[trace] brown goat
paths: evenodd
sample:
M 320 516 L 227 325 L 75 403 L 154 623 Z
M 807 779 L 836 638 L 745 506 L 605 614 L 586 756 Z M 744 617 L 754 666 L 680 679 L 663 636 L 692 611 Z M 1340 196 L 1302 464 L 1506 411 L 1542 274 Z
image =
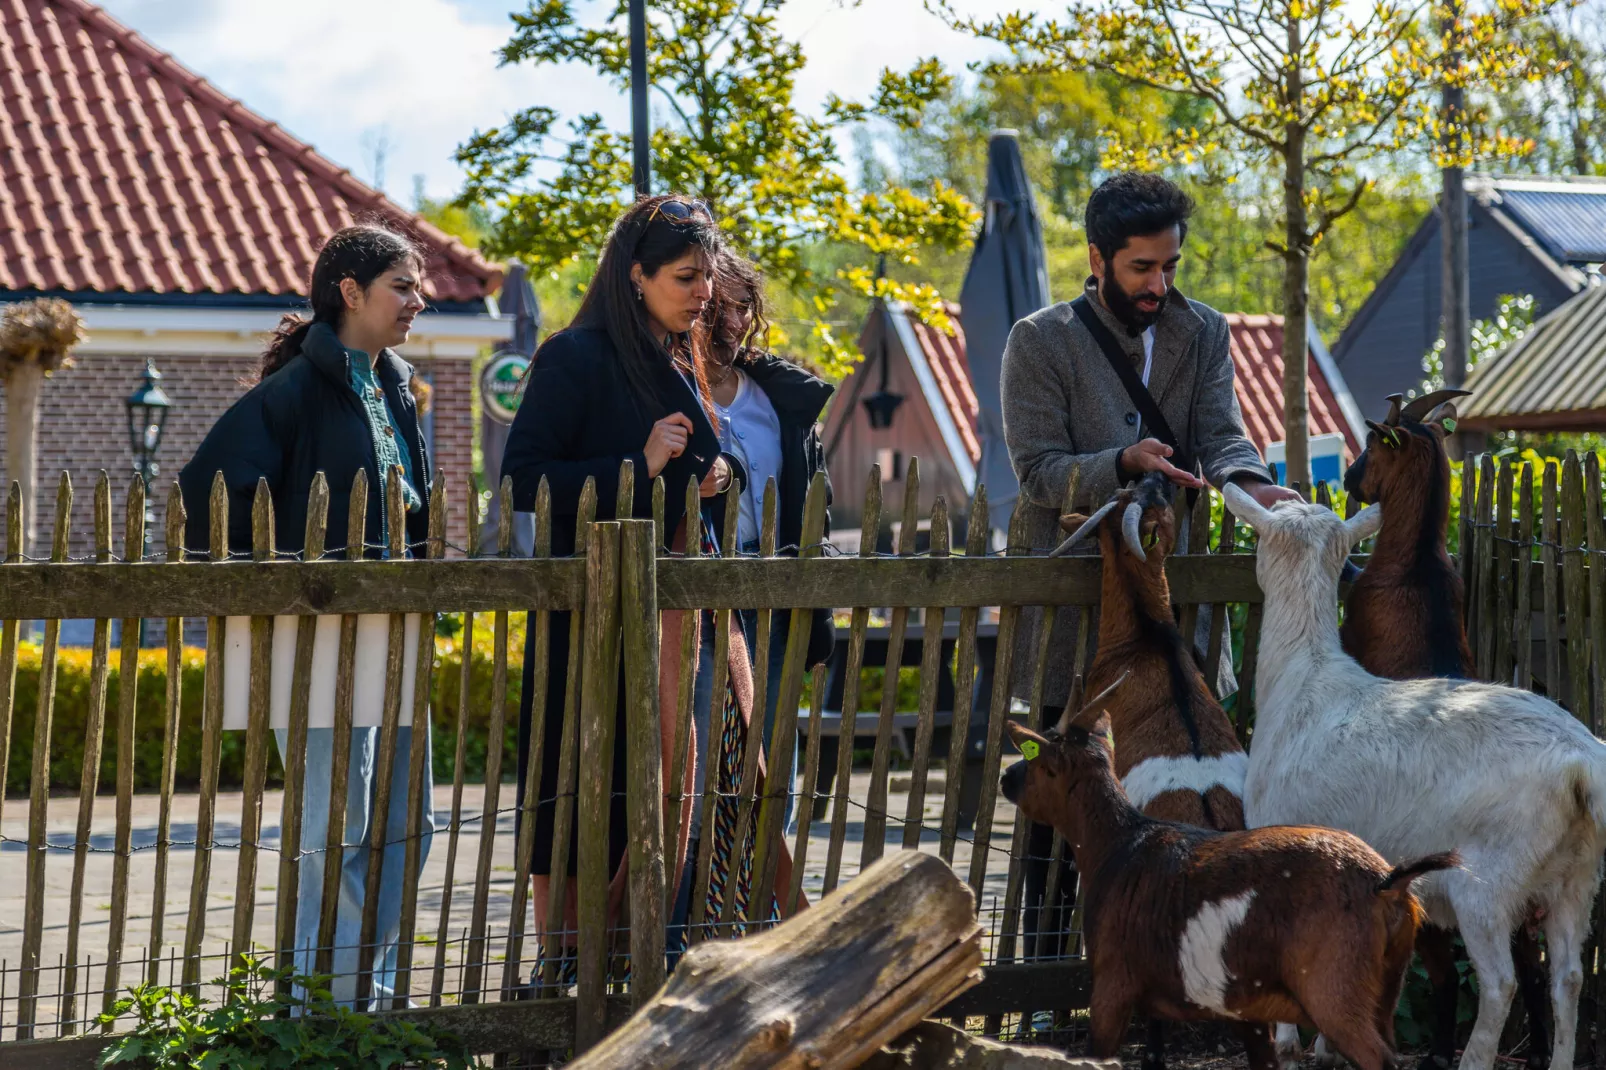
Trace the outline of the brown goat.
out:
M 1436 676 L 1470 678 L 1475 668 L 1463 624 L 1464 591 L 1460 575 L 1448 558 L 1446 543 L 1451 477 L 1444 439 L 1454 426 L 1455 410 L 1451 399 L 1466 391 L 1437 391 L 1400 408 L 1399 395 L 1392 396 L 1393 410 L 1382 424 L 1370 422 L 1366 448 L 1345 473 L 1345 489 L 1362 504 L 1381 503 L 1383 519 L 1370 562 L 1350 589 L 1340 636 L 1344 649 L 1372 674 L 1394 679 Z
M 1123 674 L 1131 674 L 1132 684 L 1113 696 L 1108 705 L 1115 741 L 1115 770 L 1133 804 L 1149 816 L 1226 831 L 1245 828 L 1241 792 L 1248 760 L 1223 709 L 1213 695 L 1174 619 L 1164 564 L 1177 542 L 1172 485 L 1161 473 L 1150 473 L 1118 493 L 1089 519 L 1073 514 L 1061 518 L 1062 526 L 1073 532 L 1056 554 L 1096 531 L 1103 557 L 1097 651 L 1088 675 L 1089 690 L 1101 689 Z
M 1433 677 L 1474 678 L 1475 666 L 1464 624 L 1464 586 L 1446 551 L 1451 477 L 1445 439 L 1455 429 L 1455 398 L 1469 394 L 1463 390 L 1440 390 L 1401 405 L 1401 395 L 1391 395 L 1391 411 L 1382 423 L 1370 422 L 1365 449 L 1345 473 L 1344 488 L 1358 503 L 1382 505 L 1382 524 L 1371 557 L 1347 596 L 1340 636 L 1344 650 L 1371 674 L 1392 679 Z M 1459 983 L 1451 932 L 1429 925 L 1421 930 L 1417 947 L 1434 988 L 1433 1039 L 1422 1070 L 1448 1068 L 1455 1058 Z M 1512 952 L 1530 1028 L 1528 1067 L 1538 1070 L 1550 1065 L 1550 1007 L 1534 918 L 1528 918 L 1513 934 Z
M 1358 837 L 1332 829 L 1271 826 L 1250 831 L 1220 832 L 1147 817 L 1130 804 L 1115 776 L 1101 697 L 1042 736 L 1011 722 L 1007 730 L 1025 757 L 1002 776 L 1002 793 L 1033 820 L 1051 823 L 1072 846 L 1085 879 L 1085 934 L 1092 975 L 1090 1054 L 1101 1059 L 1117 1055 L 1133 1011 L 1175 1020 L 1234 1020 L 1259 1023 L 1296 1022 L 1319 1030 L 1362 1070 L 1381 1070 L 1393 1064 L 1393 1012 L 1422 913 L 1408 886 L 1420 874 L 1455 866 L 1455 855 L 1437 855 L 1392 868 Z M 1269 1042 L 1250 1047 L 1252 1070 L 1276 1066 Z

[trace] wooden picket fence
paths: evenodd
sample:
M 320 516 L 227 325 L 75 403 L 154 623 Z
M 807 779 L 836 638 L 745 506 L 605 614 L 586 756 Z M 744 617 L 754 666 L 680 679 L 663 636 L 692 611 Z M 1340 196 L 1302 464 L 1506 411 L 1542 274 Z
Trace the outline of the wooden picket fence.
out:
M 792 613 L 769 773 L 761 780 L 755 731 L 741 759 L 738 829 L 754 839 L 753 905 L 825 895 L 892 847 L 937 853 L 968 881 L 989 934 L 989 976 L 943 1014 L 998 1033 L 1044 1012 L 1085 1008 L 1090 979 L 1074 939 L 1058 961 L 1021 962 L 1026 823 L 997 793 L 1007 717 L 1042 723 L 1044 655 L 1054 615 L 1099 603 L 1097 558 L 1049 559 L 1027 551 L 1018 508 L 1003 552 L 990 549 L 985 488 L 970 503 L 963 547 L 952 546 L 949 504 L 938 497 L 922 517 L 918 463 L 909 464 L 891 555 L 875 551 L 885 518 L 879 473 L 871 472 L 856 556 L 829 552 L 823 479 L 811 486 L 800 547 L 777 548 L 773 486 L 765 498 L 760 555 L 704 557 L 691 529 L 682 555 L 662 551 L 663 481 L 654 483 L 654 518 L 627 518 L 635 481 L 627 463 L 615 509 L 601 511 L 589 486 L 578 517 L 576 557 L 552 557 L 553 522 L 545 486 L 537 502 L 534 559 L 511 559 L 511 486 L 502 484 L 498 555 L 477 556 L 478 495 L 467 480 L 468 551 L 449 555 L 447 510 L 464 507 L 436 475 L 427 544 L 408 549 L 396 524 L 385 560 L 361 559 L 366 481 L 359 474 L 344 545 L 326 553 L 327 486 L 313 487 L 304 555 L 275 553 L 271 498 L 258 488 L 250 557 L 230 561 L 222 477 L 213 487 L 209 559 L 184 558 L 185 508 L 174 486 L 166 501 L 166 557 L 143 561 L 145 496 L 137 479 L 128 490 L 121 559 L 114 555 L 111 487 L 103 474 L 93 491 L 93 559 L 69 560 L 74 492 L 62 474 L 49 562 L 24 559 L 18 490 L 10 495 L 0 602 L 0 919 L 21 898 L 20 947 L 0 929 L 0 1066 L 90 1066 L 104 1039 L 95 1017 L 133 982 L 157 981 L 200 992 L 253 947 L 287 965 L 292 959 L 316 618 L 339 618 L 330 817 L 317 970 L 328 973 L 336 913 L 359 618 L 380 613 L 390 622 L 371 842 L 405 844 L 401 874 L 372 851 L 360 943 L 373 943 L 381 885 L 401 884 L 402 920 L 393 1012 L 444 1024 L 486 1053 L 588 1047 L 665 981 L 665 920 L 679 875 L 665 870 L 681 796 L 662 783 L 658 685 L 660 613 L 710 610 L 716 617 L 715 694 L 723 693 L 727 625 L 735 609 L 758 611 L 755 693 L 764 694 L 771 616 Z M 1540 473 L 1485 457 L 1467 465 L 1458 523 L 1472 640 L 1482 676 L 1548 691 L 1598 732 L 1606 703 L 1606 551 L 1599 459 L 1570 457 Z M 464 728 L 472 691 L 465 658 L 452 784 L 440 786 L 444 821 L 421 827 L 427 733 L 411 733 L 405 828 L 385 828 L 402 720 L 403 660 L 417 659 L 411 724 L 426 724 L 438 613 L 462 613 L 464 650 L 487 625 L 495 637 L 488 718 L 492 743 L 515 728 L 508 696 L 510 614 L 523 613 L 540 652 L 559 612 L 569 614 L 570 664 L 535 663 L 530 679 L 537 711 L 551 687 L 566 686 L 551 873 L 567 872 L 570 830 L 577 827 L 577 984 L 564 986 L 555 957 L 526 985 L 538 957 L 528 898 L 534 822 L 520 821 L 497 745 L 488 747 L 484 786 L 465 783 Z M 1194 551 L 1167 564 L 1185 636 L 1209 605 L 1208 666 L 1237 631 L 1239 691 L 1231 711 L 1244 738 L 1251 736 L 1261 596 L 1239 526 L 1205 494 L 1184 522 Z M 95 620 L 83 777 L 70 838 L 50 837 L 49 760 L 61 620 Z M 155 826 L 135 845 L 135 674 L 126 674 L 107 711 L 112 621 L 121 620 L 120 665 L 134 664 L 141 617 L 168 619 L 164 755 Z M 815 670 L 804 709 L 807 615 L 817 606 L 849 611 L 840 733 L 831 792 L 815 793 L 822 763 L 825 677 Z M 191 801 L 174 793 L 184 618 L 207 620 L 200 790 Z M 5 795 L 20 641 L 31 621 L 44 621 L 25 825 Z M 227 619 L 251 618 L 243 791 L 221 795 Z M 265 834 L 275 617 L 298 617 L 277 845 Z M 622 791 L 629 823 L 628 923 L 608 928 L 608 803 Z M 695 858 L 691 940 L 736 938 L 767 923 L 741 914 L 731 894 L 718 917 L 703 917 L 712 836 Z M 1011 704 L 1016 636 L 1027 608 L 1042 607 L 1030 702 Z M 96 845 L 100 742 L 111 715 L 117 747 L 111 847 Z M 872 615 L 885 614 L 886 651 L 880 710 L 858 714 Z M 103 942 L 86 936 L 89 871 L 100 853 L 113 855 Z M 965 833 L 961 795 L 972 719 L 986 730 L 972 827 Z M 670 768 L 685 768 L 693 700 L 692 672 L 682 672 Z M 788 794 L 799 809 L 790 885 L 776 886 Z M 896 674 L 919 643 L 917 710 L 898 710 Z M 900 714 L 915 713 L 906 780 L 892 766 Z M 989 695 L 977 695 L 979 634 L 997 636 Z M 530 738 L 524 806 L 535 806 L 544 733 Z M 168 890 L 189 860 L 187 908 L 168 918 Z M 1606 1030 L 1606 1003 L 1591 965 L 1589 1021 Z M 1090 613 L 1076 612 L 1076 666 L 1089 657 Z M 855 770 L 852 738 L 874 734 L 868 770 Z M 175 813 L 194 802 L 194 836 L 175 834 Z M 543 930 L 561 931 L 563 893 L 553 894 Z M 611 784 L 614 748 L 626 745 L 627 782 Z M 952 673 L 952 710 L 938 710 L 939 681 Z M 400 482 L 386 486 L 388 515 L 402 515 Z M 614 738 L 622 661 L 625 739 Z M 406 650 L 407 615 L 422 614 L 414 651 Z M 804 719 L 800 781 L 787 776 Z M 720 546 L 735 544 L 733 495 Z M 697 487 L 686 487 L 689 525 L 697 524 Z M 929 548 L 915 552 L 921 520 L 930 519 Z M 227 929 L 209 931 L 208 912 L 228 912 Z M 232 842 L 219 833 L 237 811 L 239 832 Z M 710 829 L 715 791 L 698 800 Z M 233 852 L 232 897 L 219 890 Z M 363 999 L 375 980 L 365 968 L 356 981 Z M 681 665 L 696 663 L 687 628 Z

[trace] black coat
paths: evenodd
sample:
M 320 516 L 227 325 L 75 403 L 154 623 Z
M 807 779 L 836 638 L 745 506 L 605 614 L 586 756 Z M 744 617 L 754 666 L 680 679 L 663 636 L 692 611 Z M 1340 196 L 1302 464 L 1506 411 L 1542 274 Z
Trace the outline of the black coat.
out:
M 627 458 L 634 463 L 634 518 L 652 517 L 652 484 L 643 450 L 654 423 L 675 411 L 685 414 L 695 427 L 685 452 L 669 461 L 661 473 L 666 488 L 663 538 L 669 539 L 683 517 L 687 480 L 704 478 L 721 452 L 718 436 L 692 389 L 667 359 L 653 366 L 655 394 L 651 401 L 638 399 L 626 379 L 607 333 L 599 328 L 571 328 L 553 335 L 539 348 L 530 367 L 521 403 L 507 439 L 501 471 L 512 480 L 514 509 L 533 511 L 541 479 L 547 479 L 552 506 L 554 555 L 572 554 L 580 496 L 587 477 L 595 479 L 597 501 L 596 520 L 615 519 L 620 466 Z
M 666 487 L 663 537 L 669 540 L 683 519 L 687 481 L 704 478 L 721 452 L 718 436 L 692 389 L 667 360 L 654 365 L 654 393 L 650 399 L 638 399 L 626 379 L 609 336 L 601 329 L 571 328 L 551 336 L 536 352 L 504 452 L 502 472 L 512 480 L 514 508 L 533 511 L 541 479 L 546 479 L 551 498 L 553 554 L 563 556 L 573 554 L 580 497 L 587 478 L 594 478 L 597 493 L 596 520 L 615 519 L 620 465 L 627 458 L 635 463 L 633 517 L 651 518 L 653 480 L 648 474 L 643 448 L 655 422 L 675 410 L 688 416 L 694 429 L 685 451 L 661 471 Z M 531 731 L 543 732 L 543 758 L 535 817 L 534 874 L 550 872 L 564 705 L 568 684 L 571 613 L 552 613 L 546 659 L 550 674 L 545 707 L 537 722 L 533 708 L 533 670 L 541 653 L 535 649 L 536 629 L 528 630 L 520 713 L 518 791 L 521 807 Z M 619 702 L 610 819 L 609 873 L 615 872 L 626 846 L 623 789 L 626 773 L 624 718 L 625 702 Z M 574 874 L 579 852 L 571 838 L 567 872 Z
M 365 539 L 370 557 L 381 556 L 383 489 L 367 416 L 351 384 L 349 359 L 333 328 L 317 322 L 308 331 L 299 354 L 248 391 L 217 420 L 178 477 L 187 513 L 185 548 L 194 557 L 210 552 L 209 502 L 214 473 L 222 471 L 228 488 L 230 552 L 247 554 L 252 548 L 252 508 L 259 477 L 267 478 L 274 505 L 276 550 L 297 553 L 304 547 L 308 499 L 315 473 L 324 472 L 330 496 L 325 545 L 327 551 L 342 549 L 346 542 L 350 493 L 357 470 L 366 470 L 368 483 Z M 413 547 L 425 542 L 428 533 L 429 461 L 410 387 L 414 369 L 389 349 L 382 351 L 374 369 L 410 454 L 416 487 L 425 507 L 406 516 L 406 539 Z
M 740 364 L 741 369 L 767 396 L 775 410 L 780 426 L 782 465 L 777 484 L 777 546 L 783 555 L 795 554 L 801 543 L 804 510 L 808 488 L 816 472 L 825 472 L 825 455 L 817 422 L 835 387 L 791 363 L 767 353 Z M 835 628 L 831 610 L 817 608 L 812 616 L 806 665 L 813 666 L 829 660 L 835 646 Z M 724 530 L 724 496 L 710 509 L 717 531 Z M 781 623 L 776 637 L 783 642 L 790 626 L 790 611 L 777 613 Z M 828 473 L 826 491 L 828 508 L 832 498 Z M 762 502 L 763 488 L 756 488 L 756 497 Z M 829 510 L 824 531 L 830 533 Z

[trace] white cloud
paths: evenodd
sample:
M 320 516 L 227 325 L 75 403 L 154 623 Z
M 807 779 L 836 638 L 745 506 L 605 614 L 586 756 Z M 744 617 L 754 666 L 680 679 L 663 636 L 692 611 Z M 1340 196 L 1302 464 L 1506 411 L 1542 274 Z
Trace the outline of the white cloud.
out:
M 436 196 L 454 193 L 462 179 L 451 153 L 475 129 L 495 125 L 517 108 L 543 103 L 570 117 L 597 110 L 620 129 L 628 122 L 628 102 L 617 88 L 584 69 L 497 67 L 497 51 L 511 32 L 507 14 L 514 0 L 192 0 L 100 0 L 113 15 L 196 72 L 369 182 L 373 180 L 372 149 L 381 136 L 389 143 L 384 186 L 395 199 L 408 203 L 414 174 L 423 174 L 427 191 Z M 903 68 L 934 54 L 954 68 L 994 53 L 990 46 L 950 30 L 917 0 L 793 0 L 782 11 L 781 26 L 789 37 L 800 38 L 809 62 L 799 78 L 797 101 L 804 108 L 818 110 L 829 91 L 854 100 L 869 96 L 883 67 Z M 593 0 L 579 5 L 583 19 L 601 17 L 603 5 Z M 965 0 L 977 10 L 986 10 L 985 0 Z
M 101 0 L 112 14 L 190 68 L 366 180 L 373 181 L 371 147 L 382 131 L 390 144 L 384 186 L 398 200 L 410 202 L 413 174 L 423 174 L 428 192 L 444 196 L 458 188 L 462 175 L 450 156 L 473 129 L 494 125 L 518 108 L 543 103 L 569 115 L 600 110 L 613 121 L 624 122 L 627 106 L 615 89 L 585 70 L 497 66 L 496 52 L 510 34 L 505 8 L 441 0 L 217 0 L 181 5 L 165 0 Z

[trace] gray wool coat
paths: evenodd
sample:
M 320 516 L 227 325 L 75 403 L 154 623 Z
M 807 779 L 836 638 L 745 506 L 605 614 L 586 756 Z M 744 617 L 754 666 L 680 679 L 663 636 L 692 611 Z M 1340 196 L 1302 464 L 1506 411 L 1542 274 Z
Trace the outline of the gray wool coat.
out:
M 1049 550 L 1063 538 L 1058 522 L 1073 472 L 1077 478 L 1073 510 L 1090 513 L 1118 490 L 1116 458 L 1120 451 L 1150 434 L 1098 345 L 1066 302 L 1038 311 L 1014 325 L 1003 355 L 1001 375 L 1002 411 L 1006 443 L 1026 504 L 1026 534 L 1033 551 Z M 1172 290 L 1156 325 L 1148 388 L 1175 434 L 1186 443 L 1209 483 L 1218 488 L 1236 477 L 1272 482 L 1267 466 L 1245 434 L 1234 389 L 1227 320 L 1221 314 Z M 1045 677 L 1044 704 L 1063 706 L 1070 690 L 1077 611 L 1057 611 Z M 1013 689 L 1017 698 L 1030 696 L 1042 612 L 1034 608 L 1023 611 L 1015 648 Z M 1141 372 L 1144 360 L 1142 336 L 1131 336 L 1097 298 L 1090 278 L 1086 290 L 1094 309 Z M 1224 646 L 1225 684 L 1231 687 L 1230 652 Z M 1200 628 L 1208 635 L 1208 613 L 1200 613 Z M 1186 531 L 1180 533 L 1178 551 L 1186 549 Z M 1082 552 L 1097 553 L 1097 543 L 1089 543 Z

